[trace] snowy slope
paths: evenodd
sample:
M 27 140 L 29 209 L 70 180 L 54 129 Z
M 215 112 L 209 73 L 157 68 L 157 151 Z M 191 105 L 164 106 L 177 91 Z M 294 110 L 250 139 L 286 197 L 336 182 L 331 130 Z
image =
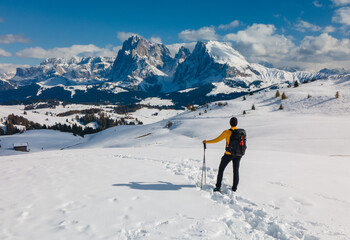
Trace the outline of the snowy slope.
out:
M 29 147 L 27 147 L 30 152 L 45 152 L 43 151 L 62 149 L 78 144 L 80 144 L 85 141 L 82 137 L 74 136 L 71 134 L 63 133 L 58 131 L 50 130 L 37 130 L 33 131 L 27 131 L 21 134 L 17 134 L 8 136 L 2 136 L 0 143 L 1 146 L 0 151 L 0 156 L 7 155 L 13 155 L 14 153 L 13 148 L 13 144 L 22 143 L 27 143 Z M 21 152 L 15 152 L 22 155 L 26 153 Z
M 197 138 L 177 137 L 175 133 L 167 133 L 168 138 L 174 139 L 167 143 L 157 136 L 144 136 L 144 141 L 137 146 L 133 137 L 141 133 L 140 127 L 131 127 L 135 130 L 123 132 L 122 129 L 112 132 L 107 131 L 98 140 L 97 135 L 89 141 L 96 141 L 93 145 L 87 145 L 82 149 L 49 152 L 8 158 L 2 156 L 1 179 L 7 182 L 0 190 L 6 193 L 7 200 L 1 202 L 3 239 L 10 239 L 14 236 L 29 239 L 46 236 L 52 239 L 66 238 L 83 239 L 161 239 L 173 237 L 185 239 L 310 239 L 314 236 L 324 239 L 347 239 L 349 223 L 347 218 L 349 211 L 349 193 L 343 190 L 348 189 L 349 178 L 348 169 L 349 156 L 329 156 L 318 153 L 301 154 L 296 151 L 285 152 L 280 146 L 295 142 L 286 140 L 263 145 L 266 139 L 255 137 L 253 133 L 249 138 L 249 151 L 242 161 L 241 168 L 241 181 L 238 193 L 233 195 L 226 189 L 224 195 L 213 194 L 207 185 L 204 192 L 198 192 L 202 152 L 200 139 L 204 138 L 202 129 L 217 129 L 218 124 L 224 126 L 227 121 L 224 117 L 212 119 L 182 120 L 182 131 L 190 135 L 195 133 L 186 131 L 197 126 Z M 219 159 L 223 151 L 222 144 L 218 146 L 208 146 L 207 154 L 208 174 L 208 184 L 212 186 L 215 180 Z M 305 118 L 295 118 L 288 116 L 289 121 L 277 129 L 286 128 L 292 121 L 296 124 L 304 123 L 305 129 L 315 124 L 312 118 L 305 123 Z M 251 132 L 257 124 L 254 119 L 240 119 L 241 125 Z M 20 188 L 25 181 L 36 187 L 19 193 L 11 191 L 14 187 Z M 224 180 L 224 188 L 229 189 L 232 176 L 231 170 L 228 166 Z M 110 142 L 115 138 L 119 138 L 119 142 L 127 136 L 129 141 L 124 141 L 124 148 L 109 148 L 118 146 Z M 261 120 L 258 131 L 266 130 L 268 125 Z M 333 121 L 336 117 L 324 117 L 324 120 Z M 150 138 L 159 138 L 158 142 L 146 140 Z M 213 131 L 207 135 L 216 136 L 217 132 Z M 346 122 L 338 121 L 342 126 L 346 126 Z M 314 146 L 313 151 L 318 150 L 319 146 Z M 148 125 L 150 131 L 155 125 Z M 11 199 L 17 199 L 14 206 Z M 40 230 L 33 231 L 40 224 Z M 333 149 L 334 153 L 343 153 Z M 45 191 L 45 195 L 36 193 Z M 104 146 L 96 144 L 102 142 Z M 336 180 L 336 187 L 332 186 Z
M 235 67 L 243 70 L 248 67 L 249 63 L 247 61 L 239 52 L 232 48 L 232 46 L 227 43 L 223 43 L 215 41 L 210 41 L 206 44 L 206 48 L 207 50 L 209 55 L 213 57 L 217 63 L 223 64 L 227 64 L 233 67 Z
M 85 137 L 83 143 L 76 145 L 80 140 L 72 141 L 72 146 L 66 150 L 31 153 L 25 155 L 0 157 L 0 182 L 7 182 L 0 189 L 6 198 L 0 198 L 0 239 L 36 239 L 42 237 L 52 239 L 269 239 L 350 239 L 350 222 L 348 218 L 350 211 L 350 153 L 348 147 L 350 143 L 349 113 L 350 101 L 349 83 L 343 79 L 329 79 L 303 84 L 296 88 L 279 88 L 280 93 L 285 92 L 288 98 L 284 100 L 275 97 L 275 90 L 267 90 L 247 97 L 228 101 L 224 104 L 211 103 L 192 112 L 186 111 L 168 119 L 142 126 L 119 126 Z M 203 191 L 199 190 L 203 151 L 201 140 L 214 138 L 228 127 L 229 117 L 238 116 L 239 126 L 246 129 L 248 136 L 248 150 L 241 162 L 241 178 L 237 193 L 229 191 L 232 179 L 232 168 L 228 165 L 224 177 L 224 194 L 212 193 L 220 159 L 224 150 L 224 142 L 209 145 L 206 153 L 208 181 Z M 341 98 L 335 99 L 335 91 L 340 91 Z M 282 102 L 285 110 L 277 110 Z M 174 124 L 166 129 L 169 120 Z M 33 187 L 28 188 L 23 183 L 28 183 Z M 250 110 L 253 103 L 257 110 Z M 244 109 L 248 114 L 242 115 Z
M 55 125 L 57 123 L 69 125 L 76 125 L 84 127 L 76 118 L 77 115 L 80 118 L 86 114 L 78 113 L 74 113 L 68 116 L 58 116 L 58 114 L 73 111 L 80 111 L 94 108 L 95 109 L 100 109 L 105 115 L 114 120 L 119 120 L 122 118 L 128 118 L 127 122 L 134 122 L 136 118 L 145 124 L 153 123 L 176 115 L 184 110 L 165 109 L 151 108 L 144 107 L 134 112 L 123 114 L 119 114 L 114 111 L 114 108 L 118 105 L 101 105 L 103 106 L 95 105 L 69 104 L 64 106 L 61 104 L 53 108 L 42 108 L 31 110 L 25 110 L 25 105 L 20 105 L 0 106 L 0 127 L 4 127 L 8 115 L 12 114 L 23 117 L 29 120 L 42 125 L 51 126 Z M 163 100 L 156 98 L 151 98 L 143 103 L 152 106 L 165 106 L 173 104 L 168 100 Z

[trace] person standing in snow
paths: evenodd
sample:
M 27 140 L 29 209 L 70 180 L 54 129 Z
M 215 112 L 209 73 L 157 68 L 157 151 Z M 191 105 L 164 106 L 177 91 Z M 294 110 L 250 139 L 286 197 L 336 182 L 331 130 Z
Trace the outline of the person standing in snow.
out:
M 239 181 L 239 169 L 241 157 L 244 155 L 246 147 L 246 137 L 244 129 L 237 129 L 237 125 L 238 121 L 236 117 L 231 117 L 230 122 L 231 128 L 223 131 L 221 135 L 214 139 L 210 140 L 203 140 L 203 144 L 210 143 L 216 143 L 226 138 L 226 147 L 224 155 L 221 160 L 217 177 L 216 187 L 214 188 L 214 192 L 221 190 L 221 185 L 224 171 L 227 165 L 232 161 L 233 165 L 233 180 L 232 191 L 236 192 Z M 230 140 L 232 141 L 230 145 Z M 232 139 L 231 137 L 232 134 Z

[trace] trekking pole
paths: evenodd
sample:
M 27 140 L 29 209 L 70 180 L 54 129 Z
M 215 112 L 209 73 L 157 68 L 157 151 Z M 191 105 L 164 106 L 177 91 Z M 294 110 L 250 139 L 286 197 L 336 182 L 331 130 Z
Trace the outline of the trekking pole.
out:
M 204 184 L 206 184 L 206 164 L 205 157 L 206 143 L 203 143 L 204 150 L 203 161 L 202 171 L 201 184 L 201 189 L 203 189 L 203 177 L 204 179 Z

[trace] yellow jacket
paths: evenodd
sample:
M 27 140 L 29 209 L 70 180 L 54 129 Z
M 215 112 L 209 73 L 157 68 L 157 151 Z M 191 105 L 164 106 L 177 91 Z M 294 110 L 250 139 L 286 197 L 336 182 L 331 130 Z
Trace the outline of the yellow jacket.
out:
M 224 131 L 216 138 L 211 140 L 207 140 L 204 142 L 209 143 L 216 143 L 223 140 L 224 139 L 226 139 L 226 147 L 228 147 L 230 139 L 231 134 L 232 132 L 228 129 Z M 236 130 L 238 128 L 236 127 L 231 127 L 232 130 Z M 231 153 L 226 151 L 225 150 L 225 154 L 231 155 Z

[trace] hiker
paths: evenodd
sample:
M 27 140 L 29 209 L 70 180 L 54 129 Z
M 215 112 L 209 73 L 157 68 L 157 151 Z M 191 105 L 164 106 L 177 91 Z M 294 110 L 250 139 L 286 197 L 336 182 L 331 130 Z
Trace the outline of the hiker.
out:
M 233 180 L 232 191 L 236 192 L 239 181 L 239 169 L 241 157 L 244 155 L 246 147 L 246 137 L 245 130 L 241 129 L 237 129 L 237 125 L 238 121 L 236 117 L 231 117 L 230 122 L 231 128 L 222 132 L 222 134 L 216 138 L 211 140 L 203 140 L 203 143 L 216 143 L 226 138 L 226 144 L 225 153 L 221 160 L 217 177 L 216 187 L 214 188 L 214 192 L 221 190 L 221 185 L 224 171 L 227 165 L 232 161 L 233 165 Z M 229 143 L 231 139 L 231 144 Z

